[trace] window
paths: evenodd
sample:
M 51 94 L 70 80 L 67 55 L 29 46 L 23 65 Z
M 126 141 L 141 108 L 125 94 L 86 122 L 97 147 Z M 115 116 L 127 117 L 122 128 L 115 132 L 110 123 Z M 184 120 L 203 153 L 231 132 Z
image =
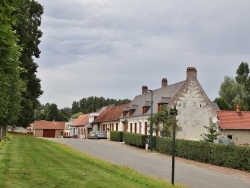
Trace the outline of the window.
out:
M 142 110 L 142 114 L 144 114 L 148 111 L 150 107 L 148 106 L 143 106 Z
M 134 132 L 137 133 L 137 123 L 135 123 L 134 126 Z
M 144 127 L 145 131 L 145 135 L 147 135 L 147 122 L 145 122 L 145 126 Z
M 130 132 L 132 132 L 132 123 L 130 123 Z
M 116 123 L 116 131 L 118 131 L 118 123 Z
M 232 135 L 228 135 L 226 136 L 230 139 L 233 139 L 233 136 Z

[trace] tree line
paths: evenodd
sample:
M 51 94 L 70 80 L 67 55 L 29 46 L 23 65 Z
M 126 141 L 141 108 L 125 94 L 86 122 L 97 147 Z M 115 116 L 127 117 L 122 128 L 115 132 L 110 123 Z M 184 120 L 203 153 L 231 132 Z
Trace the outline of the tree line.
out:
M 128 99 L 112 99 L 108 98 L 106 99 L 102 97 L 100 97 L 92 96 L 87 98 L 83 98 L 79 101 L 73 101 L 72 106 L 72 108 L 64 107 L 66 108 L 58 109 L 58 108 L 56 104 L 52 103 L 52 104 L 48 103 L 44 105 L 40 104 L 38 108 L 35 111 L 35 120 L 41 120 L 54 121 L 52 120 L 59 121 L 67 121 L 73 118 L 73 119 L 78 117 L 79 115 L 98 111 L 100 109 L 105 106 L 112 105 L 118 106 L 127 103 L 131 101 Z
M 0 5 L 0 68 L 0 125 L 1 133 L 5 133 L 7 125 L 14 125 L 26 127 L 33 121 L 34 115 L 34 110 L 38 104 L 38 97 L 43 93 L 41 89 L 40 80 L 36 74 L 38 65 L 35 63 L 33 58 L 39 58 L 40 52 L 38 47 L 42 33 L 39 27 L 41 23 L 41 16 L 43 13 L 43 7 L 37 2 L 33 0 L 1 0 Z M 0 140 L 3 136 L 5 135 L 0 135 Z

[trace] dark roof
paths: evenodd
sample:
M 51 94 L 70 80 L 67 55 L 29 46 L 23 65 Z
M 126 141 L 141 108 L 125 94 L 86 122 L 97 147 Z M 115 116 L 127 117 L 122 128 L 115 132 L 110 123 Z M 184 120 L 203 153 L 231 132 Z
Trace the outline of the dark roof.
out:
M 248 111 L 241 111 L 239 115 L 236 111 L 227 111 L 219 110 L 221 111 L 217 111 L 217 115 L 219 120 L 219 125 L 220 129 L 250 129 L 250 112 Z
M 130 104 L 128 103 L 126 104 L 125 104 L 118 106 L 108 106 L 105 110 L 101 112 L 97 118 L 93 121 L 93 123 L 97 123 L 104 122 L 115 121 L 119 120 L 120 116 L 123 114 L 123 110 Z
M 158 103 L 165 103 L 163 104 L 169 103 L 171 102 L 173 98 L 178 92 L 186 82 L 187 81 L 183 81 L 178 83 L 177 83 L 159 88 L 160 89 L 153 90 L 153 93 L 149 92 L 144 93 L 135 97 L 128 107 L 127 106 L 126 111 L 133 110 L 135 110 L 133 114 L 130 116 L 127 114 L 126 116 L 128 117 L 138 116 L 142 115 L 142 110 L 143 106 L 151 106 L 151 94 L 153 94 L 153 113 L 155 113 L 158 111 L 157 106 Z M 149 110 L 143 115 L 148 115 L 152 112 Z

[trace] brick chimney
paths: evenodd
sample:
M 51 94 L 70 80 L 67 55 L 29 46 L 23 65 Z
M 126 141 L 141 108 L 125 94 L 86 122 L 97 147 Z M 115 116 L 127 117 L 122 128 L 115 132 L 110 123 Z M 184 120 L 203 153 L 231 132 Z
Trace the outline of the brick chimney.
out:
M 161 84 L 161 86 L 162 88 L 167 86 L 168 85 L 168 81 L 167 78 L 163 78 Z
M 146 86 L 142 86 L 142 94 L 149 92 L 148 91 L 148 87 Z
M 187 75 L 186 73 L 187 77 L 187 80 L 192 79 L 197 79 L 197 71 L 195 67 L 188 67 L 187 70 Z
M 242 117 L 241 116 L 240 104 L 237 104 L 236 107 L 236 112 L 238 116 L 238 117 Z

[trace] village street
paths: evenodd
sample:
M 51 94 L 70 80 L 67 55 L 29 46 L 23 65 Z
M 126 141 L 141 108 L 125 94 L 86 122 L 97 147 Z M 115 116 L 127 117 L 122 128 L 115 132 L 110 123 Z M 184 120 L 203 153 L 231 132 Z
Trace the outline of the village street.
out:
M 90 155 L 116 164 L 123 165 L 127 166 L 140 172 L 141 173 L 159 178 L 165 178 L 171 181 L 171 156 L 167 156 L 153 152 L 148 151 L 129 146 L 123 143 L 115 142 L 107 140 L 74 139 L 48 138 L 50 140 L 58 142 L 65 144 L 82 152 Z M 178 158 L 176 158 L 175 179 L 175 183 L 180 183 L 188 186 L 194 188 L 239 188 L 250 188 L 250 173 L 244 172 L 237 170 L 205 164 L 200 163 Z

